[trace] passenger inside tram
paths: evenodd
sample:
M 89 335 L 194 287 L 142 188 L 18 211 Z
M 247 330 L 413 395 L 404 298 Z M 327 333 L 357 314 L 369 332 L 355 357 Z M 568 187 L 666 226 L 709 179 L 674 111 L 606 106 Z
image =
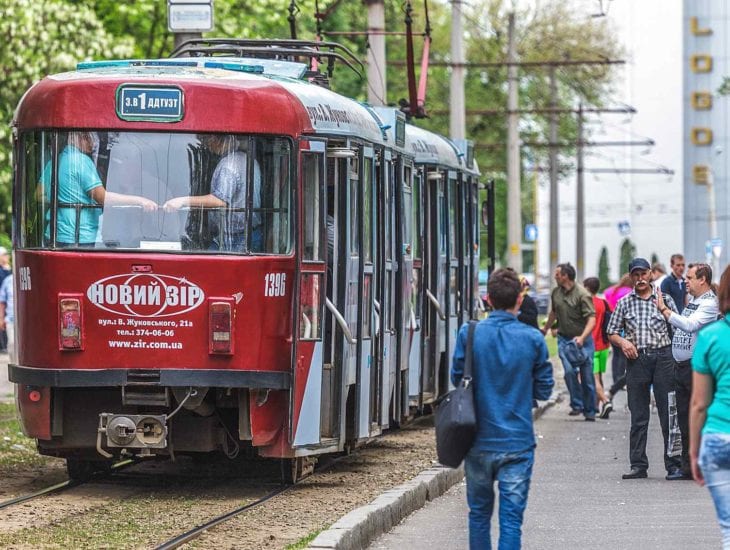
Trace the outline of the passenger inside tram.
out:
M 213 173 L 209 193 L 202 195 L 179 196 L 166 201 L 163 206 L 166 213 L 186 208 L 201 208 L 212 209 L 216 212 L 208 217 L 209 228 L 213 236 L 210 250 L 243 251 L 246 246 L 248 178 L 248 153 L 239 149 L 235 135 L 200 135 L 200 140 L 204 147 L 220 158 Z M 261 170 L 258 162 L 254 162 L 253 200 L 251 249 L 257 251 L 264 250 L 261 214 L 257 211 L 261 208 Z
M 148 212 L 157 210 L 158 206 L 154 201 L 141 196 L 107 192 L 91 155 L 98 144 L 98 137 L 95 132 L 83 131 L 73 131 L 68 133 L 67 143 L 58 159 L 58 206 L 56 214 L 56 244 L 60 247 L 76 246 L 94 247 L 99 227 L 99 221 L 104 205 L 137 206 Z M 40 181 L 46 201 L 50 202 L 52 175 L 52 161 L 45 164 Z M 50 216 L 46 216 L 45 238 L 50 241 Z

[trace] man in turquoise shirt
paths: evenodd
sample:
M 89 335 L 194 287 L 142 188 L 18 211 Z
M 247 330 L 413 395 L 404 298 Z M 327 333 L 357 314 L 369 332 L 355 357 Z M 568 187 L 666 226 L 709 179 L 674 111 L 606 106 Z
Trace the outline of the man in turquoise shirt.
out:
M 58 160 L 58 203 L 56 215 L 56 242 L 60 247 L 76 245 L 83 246 L 94 246 L 98 230 L 102 207 L 106 203 L 115 204 L 136 205 L 147 211 L 157 210 L 157 204 L 146 198 L 133 195 L 123 195 L 106 191 L 90 154 L 93 150 L 95 142 L 94 133 L 85 131 L 75 131 L 68 134 L 68 144 L 61 153 Z M 46 200 L 51 203 L 51 180 L 52 163 L 48 162 L 45 167 L 41 178 Z M 45 238 L 50 241 L 50 224 L 46 227 Z M 77 239 L 77 207 L 79 225 Z

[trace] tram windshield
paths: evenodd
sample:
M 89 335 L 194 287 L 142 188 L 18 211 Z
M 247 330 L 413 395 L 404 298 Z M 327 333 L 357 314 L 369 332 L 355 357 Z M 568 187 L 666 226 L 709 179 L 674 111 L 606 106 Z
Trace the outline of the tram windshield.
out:
M 21 161 L 17 199 L 19 247 L 23 248 L 185 251 L 209 253 L 286 254 L 291 251 L 292 225 L 291 141 L 285 138 L 219 134 L 85 131 L 31 131 L 21 135 Z

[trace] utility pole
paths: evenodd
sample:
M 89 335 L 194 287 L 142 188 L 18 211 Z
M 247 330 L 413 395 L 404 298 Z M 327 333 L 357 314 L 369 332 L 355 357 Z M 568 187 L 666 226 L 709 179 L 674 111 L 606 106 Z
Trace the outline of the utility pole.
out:
M 520 154 L 518 124 L 520 116 L 515 112 L 518 106 L 518 85 L 517 66 L 511 63 L 508 67 L 508 109 L 509 113 L 507 117 L 508 124 L 507 145 L 507 195 L 508 209 L 507 213 L 508 225 L 507 237 L 508 241 L 508 265 L 518 273 L 522 272 L 521 228 L 520 189 Z M 516 59 L 515 14 L 510 12 L 508 22 L 508 62 L 514 63 Z
M 384 0 L 364 0 L 367 6 L 368 18 L 368 45 L 367 56 L 368 102 L 374 106 L 383 106 L 387 104 L 386 61 L 385 36 L 385 13 Z
M 463 46 L 462 0 L 452 0 L 451 52 L 453 64 L 450 83 L 450 135 L 452 139 L 465 139 L 466 135 L 465 126 L 465 95 L 464 88 L 465 72 Z
M 576 178 L 576 270 L 577 280 L 582 281 L 584 276 L 585 250 L 585 212 L 584 189 L 584 147 L 583 124 L 583 106 L 581 102 L 579 106 L 577 120 Z
M 556 144 L 558 140 L 557 108 L 557 83 L 555 71 L 555 66 L 549 67 L 549 86 L 550 106 L 551 112 L 549 120 L 549 165 L 550 199 L 549 224 L 550 228 L 549 269 L 550 273 L 558 262 L 559 246 L 558 201 L 559 197 L 558 180 L 558 168 L 557 149 Z M 555 282 L 551 282 L 552 287 Z M 553 281 L 552 276 L 549 280 Z

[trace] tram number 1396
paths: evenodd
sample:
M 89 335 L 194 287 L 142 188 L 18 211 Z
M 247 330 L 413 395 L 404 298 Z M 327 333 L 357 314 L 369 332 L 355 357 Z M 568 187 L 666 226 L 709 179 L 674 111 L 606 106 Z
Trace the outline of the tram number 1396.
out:
M 286 292 L 286 273 L 267 273 L 265 276 L 265 296 L 272 297 L 285 296 Z

